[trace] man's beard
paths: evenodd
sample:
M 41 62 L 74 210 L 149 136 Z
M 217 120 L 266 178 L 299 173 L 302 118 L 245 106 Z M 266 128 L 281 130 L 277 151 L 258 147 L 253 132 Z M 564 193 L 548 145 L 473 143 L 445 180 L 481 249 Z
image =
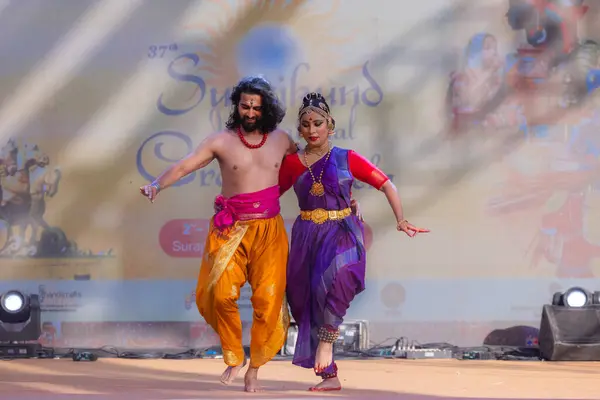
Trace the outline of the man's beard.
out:
M 252 132 L 256 130 L 260 130 L 262 126 L 261 121 L 260 119 L 256 118 L 252 121 L 248 121 L 248 119 L 244 117 L 242 117 L 240 122 L 243 129 L 247 132 Z

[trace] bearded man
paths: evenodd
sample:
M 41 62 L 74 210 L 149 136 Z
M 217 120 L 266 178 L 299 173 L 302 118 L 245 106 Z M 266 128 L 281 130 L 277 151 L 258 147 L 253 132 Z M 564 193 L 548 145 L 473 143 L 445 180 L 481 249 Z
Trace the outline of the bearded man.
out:
M 259 368 L 272 359 L 284 345 L 290 319 L 284 297 L 286 287 L 286 266 L 288 255 L 288 238 L 280 211 L 278 177 L 280 166 L 285 155 L 298 151 L 296 145 L 287 133 L 277 128 L 285 115 L 285 110 L 268 81 L 261 77 L 252 76 L 242 79 L 231 93 L 232 110 L 225 130 L 208 136 L 193 152 L 167 169 L 153 182 L 140 188 L 141 193 L 153 202 L 160 192 L 192 172 L 208 165 L 212 160 L 217 159 L 222 174 L 222 190 L 215 200 L 215 214 L 211 221 L 197 286 L 196 299 L 199 312 L 220 337 L 226 369 L 220 380 L 225 384 L 231 383 L 246 363 L 242 340 L 242 325 L 237 303 L 241 287 L 248 281 L 252 289 L 253 323 L 251 331 L 250 364 L 245 376 L 245 390 L 252 393 L 258 390 L 257 376 Z

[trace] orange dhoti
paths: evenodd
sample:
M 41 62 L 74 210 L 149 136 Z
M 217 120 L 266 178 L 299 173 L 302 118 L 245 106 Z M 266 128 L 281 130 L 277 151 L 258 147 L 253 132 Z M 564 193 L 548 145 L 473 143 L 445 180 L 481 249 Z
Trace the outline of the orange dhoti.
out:
M 241 287 L 248 281 L 252 289 L 253 323 L 251 331 L 250 366 L 256 368 L 265 364 L 277 354 L 284 344 L 289 323 L 287 304 L 284 297 L 286 286 L 286 267 L 288 255 L 288 240 L 283 220 L 279 213 L 279 195 L 278 186 L 259 192 L 237 196 L 228 199 L 218 196 L 216 203 L 217 214 L 211 221 L 209 234 L 207 239 L 196 292 L 196 300 L 199 311 L 206 321 L 219 334 L 225 363 L 230 366 L 241 365 L 245 359 L 242 343 L 242 325 L 237 302 L 239 298 Z

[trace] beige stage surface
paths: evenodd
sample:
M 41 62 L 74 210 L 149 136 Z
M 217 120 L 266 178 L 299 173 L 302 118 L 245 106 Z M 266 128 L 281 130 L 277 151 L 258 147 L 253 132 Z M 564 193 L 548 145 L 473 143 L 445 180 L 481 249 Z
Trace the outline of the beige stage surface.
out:
M 135 360 L 102 358 L 95 362 L 74 362 L 69 359 L 17 360 L 0 362 L 0 399 L 76 399 L 87 398 L 110 399 L 200 399 L 223 398 L 342 398 L 347 397 L 427 400 L 456 398 L 505 399 L 600 399 L 600 363 L 558 363 L 527 361 L 519 362 L 440 360 L 386 360 L 342 361 L 338 362 L 344 390 L 336 393 L 314 394 L 307 392 L 306 388 L 316 381 L 311 371 L 292 366 L 289 361 L 273 361 L 260 370 L 264 391 L 259 394 L 244 393 L 241 378 L 228 388 L 217 382 L 224 365 L 221 360 Z

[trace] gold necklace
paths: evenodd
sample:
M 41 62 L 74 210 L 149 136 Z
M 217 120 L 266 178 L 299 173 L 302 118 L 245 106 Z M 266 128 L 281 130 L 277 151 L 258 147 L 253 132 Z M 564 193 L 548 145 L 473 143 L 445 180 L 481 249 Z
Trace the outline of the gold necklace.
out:
M 321 157 L 325 155 L 329 150 L 329 146 L 328 145 L 328 150 L 326 151 L 321 152 L 323 153 L 316 152 L 318 151 L 310 152 L 307 151 L 307 153 L 314 154 L 319 157 Z
M 309 192 L 312 196 L 323 196 L 325 192 L 324 187 L 322 183 L 322 177 L 326 168 L 326 165 L 332 150 L 332 146 L 329 146 L 324 164 L 320 174 L 318 180 L 316 179 L 310 166 L 308 162 L 306 148 L 304 152 L 304 157 L 305 163 L 310 174 L 313 180 L 313 183 Z

